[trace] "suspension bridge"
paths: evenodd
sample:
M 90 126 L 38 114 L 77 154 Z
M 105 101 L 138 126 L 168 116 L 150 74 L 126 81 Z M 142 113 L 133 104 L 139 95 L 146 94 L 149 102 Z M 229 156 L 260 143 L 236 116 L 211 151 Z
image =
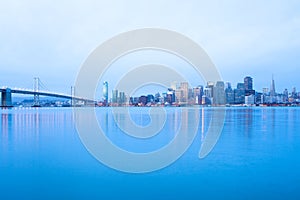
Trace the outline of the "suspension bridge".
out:
M 13 107 L 12 94 L 18 94 L 33 95 L 34 97 L 33 107 L 39 107 L 40 105 L 40 96 L 54 97 L 59 98 L 67 99 L 71 100 L 71 106 L 76 106 L 78 102 L 81 102 L 81 105 L 87 105 L 92 106 L 90 105 L 95 105 L 96 101 L 92 99 L 89 99 L 81 97 L 75 95 L 75 91 L 74 87 L 71 87 L 71 94 L 67 94 L 54 92 L 49 91 L 38 77 L 34 77 L 34 88 L 32 89 L 16 88 L 4 87 L 0 88 L 1 96 L 1 107 Z M 41 90 L 41 88 L 45 89 L 47 90 Z

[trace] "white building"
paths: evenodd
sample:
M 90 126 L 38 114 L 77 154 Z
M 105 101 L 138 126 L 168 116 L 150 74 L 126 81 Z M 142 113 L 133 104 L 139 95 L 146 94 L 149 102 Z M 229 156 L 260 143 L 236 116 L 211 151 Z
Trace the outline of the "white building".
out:
M 248 95 L 250 96 L 245 96 L 245 104 L 248 105 L 254 105 L 255 103 L 255 96 L 253 95 Z

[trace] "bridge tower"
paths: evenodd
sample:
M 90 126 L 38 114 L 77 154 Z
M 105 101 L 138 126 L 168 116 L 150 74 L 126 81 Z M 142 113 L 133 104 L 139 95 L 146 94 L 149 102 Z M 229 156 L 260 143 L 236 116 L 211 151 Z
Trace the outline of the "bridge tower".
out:
M 71 107 L 75 106 L 75 98 L 74 100 L 75 94 L 75 87 L 73 86 L 71 86 Z
M 35 91 L 34 98 L 34 103 L 33 107 L 39 107 L 40 105 L 40 101 L 38 92 L 39 92 L 40 79 L 38 77 L 34 77 L 34 93 Z
M 11 89 L 9 88 L 7 88 L 2 92 L 1 97 L 1 107 L 10 107 L 14 106 L 12 104 L 12 98 Z

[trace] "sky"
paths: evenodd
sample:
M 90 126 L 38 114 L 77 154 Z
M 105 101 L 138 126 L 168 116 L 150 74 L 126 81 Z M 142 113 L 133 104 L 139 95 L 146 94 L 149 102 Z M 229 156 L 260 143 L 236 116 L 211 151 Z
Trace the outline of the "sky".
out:
M 286 87 L 291 91 L 292 87 L 296 87 L 300 90 L 299 74 L 300 70 L 300 1 L 278 1 L 280 0 L 266 1 L 240 1 L 236 0 L 220 1 L 202 1 L 194 0 L 180 1 L 162 0 L 140 1 L 136 0 L 126 1 L 76 0 L 72 1 L 64 0 L 55 1 L 21 0 L 14 0 L 8 1 L 0 0 L 0 86 L 33 88 L 33 77 L 39 77 L 48 90 L 60 92 L 70 93 L 70 88 L 74 83 L 81 66 L 93 50 L 99 45 L 110 38 L 123 32 L 146 27 L 169 29 L 185 35 L 199 44 L 207 53 L 219 71 L 224 81 L 229 81 L 235 87 L 238 82 L 242 82 L 244 77 L 249 75 L 254 78 L 254 89 L 261 91 L 263 87 L 270 87 L 272 74 L 274 74 L 277 92 L 282 92 Z M 104 77 L 113 85 L 114 78 L 120 75 L 113 73 Z M 198 84 L 194 77 L 188 71 L 186 75 L 193 83 Z M 203 84 L 199 79 L 199 84 Z

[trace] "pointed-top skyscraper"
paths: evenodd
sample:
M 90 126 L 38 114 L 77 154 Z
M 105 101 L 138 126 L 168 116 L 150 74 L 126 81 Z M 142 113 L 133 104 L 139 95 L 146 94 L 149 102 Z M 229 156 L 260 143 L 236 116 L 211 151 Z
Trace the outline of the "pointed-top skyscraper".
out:
M 272 80 L 270 90 L 270 96 L 272 97 L 276 96 L 275 83 L 274 79 L 274 75 L 272 75 Z
M 272 74 L 272 80 L 270 90 L 270 103 L 277 103 L 276 99 L 276 95 L 275 84 L 274 77 Z

